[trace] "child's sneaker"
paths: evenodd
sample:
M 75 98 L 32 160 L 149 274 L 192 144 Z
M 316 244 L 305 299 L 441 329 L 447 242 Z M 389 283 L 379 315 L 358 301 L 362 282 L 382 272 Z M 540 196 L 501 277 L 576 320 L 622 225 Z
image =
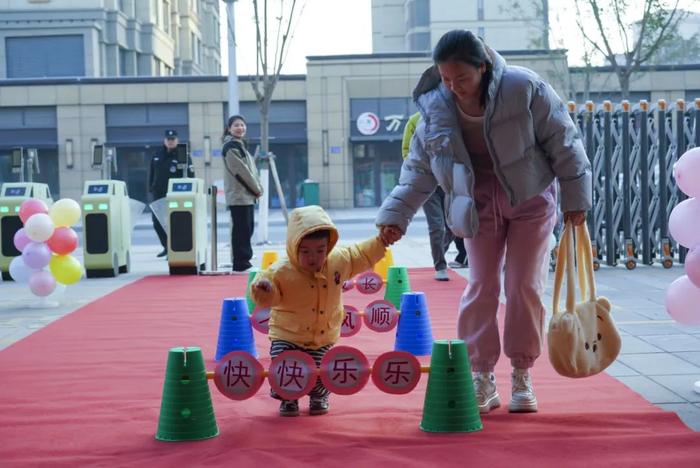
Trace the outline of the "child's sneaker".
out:
M 327 396 L 326 397 L 316 398 L 310 398 L 309 415 L 322 415 L 326 414 L 329 410 L 329 400 Z
M 537 402 L 532 385 L 530 374 L 528 369 L 518 369 L 514 368 L 511 375 L 512 387 L 512 398 L 509 407 L 509 412 L 520 413 L 537 412 Z
M 479 412 L 483 414 L 490 412 L 493 409 L 500 407 L 500 399 L 495 382 L 495 376 L 493 372 L 475 372 L 473 375 L 473 381 L 476 399 L 479 408 Z
M 280 402 L 279 412 L 280 416 L 288 417 L 299 416 L 299 409 L 298 400 L 284 400 Z

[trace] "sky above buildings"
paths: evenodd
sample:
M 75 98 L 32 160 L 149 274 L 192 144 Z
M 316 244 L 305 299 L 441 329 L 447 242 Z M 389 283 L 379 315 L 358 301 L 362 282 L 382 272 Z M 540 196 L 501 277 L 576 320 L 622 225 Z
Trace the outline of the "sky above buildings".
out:
M 303 11 L 295 28 L 288 55 L 282 71 L 285 74 L 306 74 L 306 56 L 323 55 L 368 54 L 372 48 L 371 0 L 298 0 L 297 5 L 303 5 Z M 550 0 L 550 34 L 551 48 L 561 47 L 569 50 L 569 65 L 582 65 L 581 57 L 583 53 L 582 42 L 576 24 L 576 18 L 572 0 Z M 237 71 L 239 75 L 255 74 L 255 64 L 256 36 L 252 1 L 240 0 L 235 3 Z M 222 73 L 227 75 L 228 67 L 226 32 L 226 9 L 222 4 L 221 15 Z M 700 13 L 700 0 L 681 0 L 681 6 L 690 11 Z M 270 7 L 269 16 L 274 17 L 275 11 Z M 290 5 L 292 1 L 286 0 L 283 4 Z M 277 0 L 269 4 L 281 4 Z M 630 17 L 630 23 L 636 19 Z

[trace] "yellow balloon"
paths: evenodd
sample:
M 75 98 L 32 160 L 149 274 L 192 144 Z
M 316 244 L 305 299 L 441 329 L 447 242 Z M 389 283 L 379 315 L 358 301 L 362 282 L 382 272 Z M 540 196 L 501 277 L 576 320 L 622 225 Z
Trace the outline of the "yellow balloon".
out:
M 81 213 L 80 206 L 77 202 L 71 199 L 65 198 L 58 201 L 51 206 L 49 210 L 49 214 L 54 223 L 55 227 L 69 227 L 77 223 L 80 218 Z
M 65 285 L 70 285 L 79 281 L 82 276 L 83 272 L 82 266 L 77 259 L 70 255 L 53 255 L 49 264 L 50 271 L 58 283 Z

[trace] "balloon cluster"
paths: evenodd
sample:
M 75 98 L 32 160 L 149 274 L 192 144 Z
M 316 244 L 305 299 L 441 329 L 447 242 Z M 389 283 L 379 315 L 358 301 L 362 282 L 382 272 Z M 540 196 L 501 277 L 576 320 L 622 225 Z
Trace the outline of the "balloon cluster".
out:
M 666 296 L 666 308 L 671 317 L 681 323 L 691 325 L 700 325 L 700 174 L 700 148 L 693 148 L 682 155 L 673 168 L 673 174 L 679 188 L 684 193 L 690 197 L 677 205 L 672 211 L 669 218 L 669 230 L 673 238 L 681 245 L 690 249 L 685 261 L 685 275 L 677 279 L 669 286 Z
M 78 236 L 71 226 L 79 220 L 81 213 L 79 204 L 72 199 L 62 199 L 53 204 L 50 209 L 41 199 L 27 199 L 20 207 L 19 216 L 25 227 L 18 230 L 14 237 L 14 245 L 22 254 L 13 259 L 9 267 L 10 276 L 17 282 L 28 283 L 31 291 L 36 296 L 45 297 L 53 293 L 58 285 L 70 285 L 79 281 L 83 273 L 82 265 L 71 254 L 78 246 Z

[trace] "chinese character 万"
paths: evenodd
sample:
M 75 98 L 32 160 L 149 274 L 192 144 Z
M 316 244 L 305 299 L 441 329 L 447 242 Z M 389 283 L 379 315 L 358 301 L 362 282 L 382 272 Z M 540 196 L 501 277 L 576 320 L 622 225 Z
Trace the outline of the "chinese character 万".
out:
M 281 366 L 278 367 L 277 372 L 280 376 L 280 387 L 287 387 L 293 382 L 300 390 L 304 386 L 297 380 L 303 377 L 303 368 L 297 365 L 297 361 L 292 361 L 288 365 L 286 360 L 282 360 Z M 285 376 L 289 379 L 285 382 L 284 380 Z
M 348 358 L 336 359 L 333 366 L 333 372 L 336 372 L 331 380 L 336 381 L 341 377 L 340 384 L 344 384 L 348 382 L 349 378 L 351 378 L 356 381 L 358 380 L 356 374 L 359 370 L 355 367 L 348 367 L 349 362 L 356 361 L 353 357 Z
M 239 381 L 248 388 L 250 385 L 244 378 L 251 378 L 250 372 L 250 368 L 241 361 L 238 361 L 235 365 L 229 360 L 224 370 L 224 374 L 226 375 L 227 379 L 226 387 L 234 387 Z M 235 378 L 235 380 L 231 380 Z
M 408 361 L 389 361 L 387 366 L 386 373 L 387 375 L 383 381 L 387 382 L 391 379 L 394 379 L 389 383 L 392 385 L 396 385 L 400 383 L 400 380 L 404 380 L 405 382 L 409 382 L 409 380 L 406 376 L 412 374 L 408 371 L 402 371 L 401 366 L 408 363 Z
M 404 114 L 394 114 L 390 115 L 384 116 L 384 121 L 389 122 L 385 129 L 390 132 L 397 132 L 400 128 L 402 119 L 404 118 Z

